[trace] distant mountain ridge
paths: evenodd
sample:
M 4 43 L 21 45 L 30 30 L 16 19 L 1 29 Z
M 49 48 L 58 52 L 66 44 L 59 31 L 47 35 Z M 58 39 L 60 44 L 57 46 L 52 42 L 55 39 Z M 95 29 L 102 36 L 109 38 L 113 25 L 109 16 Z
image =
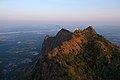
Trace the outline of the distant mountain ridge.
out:
M 89 27 L 83 30 L 78 29 L 73 32 L 71 32 L 65 29 L 61 29 L 54 38 L 47 35 L 44 40 L 44 41 L 41 53 L 42 53 L 42 57 L 37 60 L 32 66 L 28 68 L 25 75 L 27 80 L 119 80 L 120 78 L 120 51 L 119 47 L 113 44 L 106 39 L 101 35 L 98 34 L 92 26 L 89 26 Z

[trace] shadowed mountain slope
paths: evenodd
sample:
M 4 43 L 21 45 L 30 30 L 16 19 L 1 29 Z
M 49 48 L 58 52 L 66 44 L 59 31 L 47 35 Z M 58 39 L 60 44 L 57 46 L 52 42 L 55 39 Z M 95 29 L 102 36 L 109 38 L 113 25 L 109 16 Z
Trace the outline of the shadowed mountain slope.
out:
M 42 52 L 43 56 L 36 61 L 32 66 L 28 68 L 25 75 L 27 80 L 119 80 L 120 78 L 120 52 L 119 47 L 118 47 L 110 42 L 102 36 L 98 34 L 97 33 L 93 27 L 89 26 L 89 27 L 83 30 L 80 30 L 78 29 L 73 32 L 70 32 L 64 29 L 61 29 L 57 34 L 55 37 L 52 37 L 46 36 L 43 44 Z

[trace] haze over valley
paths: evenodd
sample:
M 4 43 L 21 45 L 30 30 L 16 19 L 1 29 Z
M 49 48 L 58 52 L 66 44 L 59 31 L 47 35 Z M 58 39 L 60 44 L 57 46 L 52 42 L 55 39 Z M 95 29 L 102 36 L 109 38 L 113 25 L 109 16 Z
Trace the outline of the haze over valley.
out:
M 18 0 L 0 0 L 0 80 L 58 80 L 82 80 L 80 79 L 89 80 L 115 80 L 120 79 L 119 73 L 120 69 L 120 63 L 119 65 L 120 59 L 120 18 L 120 0 L 91 0 L 87 1 L 77 0 Z

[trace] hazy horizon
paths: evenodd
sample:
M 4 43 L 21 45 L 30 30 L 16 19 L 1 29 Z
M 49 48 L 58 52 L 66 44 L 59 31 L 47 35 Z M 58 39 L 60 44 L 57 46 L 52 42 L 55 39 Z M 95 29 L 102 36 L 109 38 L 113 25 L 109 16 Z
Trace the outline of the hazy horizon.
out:
M 0 0 L 0 27 L 11 26 L 27 25 L 31 25 L 48 24 L 73 24 L 90 25 L 112 25 L 119 26 L 120 24 L 120 4 L 119 6 L 120 0 L 84 0 L 85 1 L 81 0 Z
M 109 80 L 117 80 L 119 77 L 119 64 L 120 60 L 119 57 L 120 49 L 119 51 L 120 45 L 120 0 L 0 0 L 0 80 L 79 80 L 84 79 L 89 80 L 100 80 L 104 79 Z

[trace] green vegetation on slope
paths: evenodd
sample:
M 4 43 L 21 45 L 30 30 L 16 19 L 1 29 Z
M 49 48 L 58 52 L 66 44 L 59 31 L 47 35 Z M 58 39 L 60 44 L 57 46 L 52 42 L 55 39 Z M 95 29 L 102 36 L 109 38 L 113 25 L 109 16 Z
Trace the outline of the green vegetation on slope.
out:
M 77 30 L 72 34 L 72 38 L 70 40 L 63 42 L 61 46 L 56 47 L 40 60 L 38 61 L 37 62 L 35 66 L 32 70 L 32 71 L 28 73 L 29 78 L 27 79 L 30 80 L 119 80 L 120 78 L 120 51 L 118 47 L 107 40 L 102 36 L 96 33 L 94 29 L 92 27 L 88 27 L 88 28 L 82 31 L 83 30 Z M 29 76 L 32 75 L 32 77 Z

